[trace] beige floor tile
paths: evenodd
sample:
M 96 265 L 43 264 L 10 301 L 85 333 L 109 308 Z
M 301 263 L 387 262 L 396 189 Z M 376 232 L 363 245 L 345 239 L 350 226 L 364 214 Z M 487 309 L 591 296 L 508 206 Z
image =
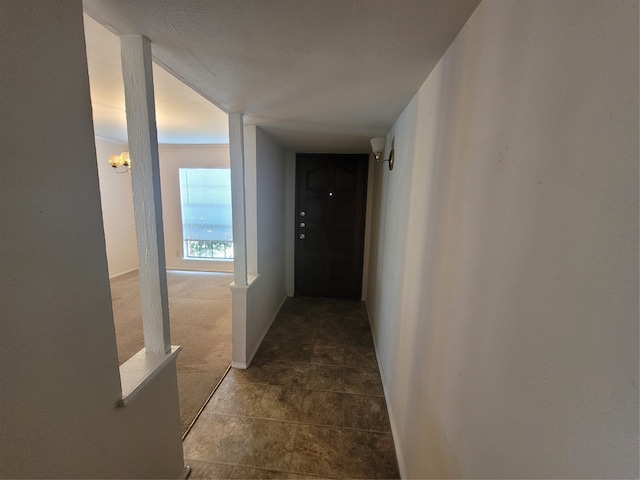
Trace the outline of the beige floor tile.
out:
M 343 368 L 338 366 L 318 365 L 311 364 L 308 373 L 308 377 L 306 385 L 308 389 L 328 391 L 343 391 Z
M 352 430 L 344 430 L 343 444 L 344 448 L 343 452 L 344 456 L 343 473 L 346 478 L 357 479 L 398 479 L 399 475 L 392 437 L 390 433 L 377 433 Z
M 194 470 L 203 478 L 398 478 L 398 468 L 372 339 L 362 302 L 321 299 L 296 299 L 287 300 L 249 369 L 230 371 L 184 443 L 185 458 L 192 462 L 200 462 Z
M 263 385 L 248 383 L 239 383 L 228 381 L 225 377 L 225 380 L 204 410 L 204 413 L 211 413 L 232 415 L 255 416 L 257 412 L 262 398 L 268 387 Z
M 277 325 L 288 328 L 315 328 L 315 322 L 308 316 L 304 314 L 288 313 L 279 313 L 277 319 Z
M 336 478 L 338 477 L 318 476 L 306 474 L 292 473 L 288 473 L 286 477 L 285 478 L 289 480 L 302 480 L 329 479 Z
M 293 449 L 297 425 L 293 423 L 286 423 L 268 420 L 254 419 L 250 430 L 248 433 L 248 440 L 245 451 L 239 453 L 236 464 L 241 465 L 282 471 L 286 471 L 289 466 Z
M 377 396 L 366 396 L 345 394 L 344 401 L 345 428 L 384 432 L 390 432 L 388 416 L 384 398 Z
M 379 373 L 369 370 L 364 370 L 345 367 L 343 372 L 344 390 L 347 393 L 382 396 L 383 394 L 382 385 L 380 379 Z
M 304 390 L 296 388 L 269 385 L 256 412 L 256 416 L 260 418 L 287 421 L 294 422 L 299 420 L 302 410 L 302 403 L 304 399 Z
M 315 327 L 312 325 L 308 325 L 301 327 L 290 327 L 275 322 L 265 337 L 265 340 L 269 342 L 276 342 L 304 344 L 308 344 L 313 342 L 315 335 Z
M 308 377 L 309 365 L 305 363 L 283 362 L 273 362 L 272 365 L 273 374 L 269 384 L 275 385 L 301 387 L 305 387 Z
M 344 346 L 340 345 L 336 345 L 316 343 L 313 349 L 313 353 L 310 358 L 310 362 L 316 364 L 336 365 L 340 366 L 344 364 L 345 352 Z
M 343 470 L 343 433 L 341 429 L 308 425 L 300 425 L 297 432 L 291 466 L 291 471 L 306 474 L 341 478 Z
M 279 471 L 269 470 L 237 465 L 234 469 L 230 479 L 248 480 L 259 479 L 269 480 L 276 479 L 287 479 L 287 473 Z
M 207 415 L 199 418 L 191 432 L 187 436 L 183 444 L 185 458 L 216 463 L 234 464 L 239 454 L 247 449 L 247 440 L 253 420 L 243 417 L 219 415 Z
M 298 420 L 302 423 L 308 423 L 318 425 L 336 426 L 341 427 L 344 423 L 344 406 L 342 393 L 311 390 L 305 390 L 301 415 Z
M 351 349 L 347 349 L 344 366 L 365 370 L 370 370 L 378 372 L 378 366 L 374 348 L 355 348 Z
M 311 358 L 313 345 L 311 344 L 281 343 L 279 347 L 276 359 L 283 361 L 298 362 L 309 362 L 310 358 Z
M 185 464 L 191 467 L 191 472 L 189 476 L 189 480 L 228 480 L 231 476 L 234 466 L 230 465 L 213 463 L 194 460 L 189 459 L 185 459 Z
M 231 368 L 227 374 L 227 378 L 232 381 L 238 383 L 245 383 L 268 384 L 271 378 L 274 366 L 269 362 L 262 358 L 256 358 L 247 369 Z

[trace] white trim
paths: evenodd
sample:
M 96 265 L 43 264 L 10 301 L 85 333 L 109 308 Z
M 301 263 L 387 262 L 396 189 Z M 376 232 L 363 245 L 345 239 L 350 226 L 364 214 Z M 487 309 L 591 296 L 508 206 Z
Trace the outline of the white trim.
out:
M 237 285 L 233 281 L 229 286 L 232 291 L 238 291 L 247 290 L 257 281 L 260 276 L 260 274 L 256 275 L 248 275 L 247 278 L 247 285 Z
M 110 280 L 124 275 L 132 272 L 138 270 L 138 266 L 134 268 L 130 269 L 123 272 L 112 275 L 109 278 Z
M 232 219 L 234 250 L 234 283 L 241 285 L 247 285 L 247 254 L 246 231 L 245 180 L 244 135 L 243 115 L 239 113 L 230 113 L 229 118 L 229 142 L 230 164 L 232 207 Z
M 268 332 L 276 318 L 282 307 L 288 298 L 289 297 L 285 296 L 272 318 L 267 327 L 262 333 L 259 341 L 255 347 L 250 355 L 247 355 L 245 362 L 236 362 L 232 361 L 230 365 L 234 368 L 242 369 L 246 369 L 249 367 Z M 231 288 L 238 290 L 248 290 L 248 287 L 238 286 L 232 285 Z M 252 283 L 258 277 L 253 277 Z
M 203 257 L 183 257 L 181 260 L 189 262 L 196 262 L 200 261 L 207 262 L 220 262 L 224 263 L 233 264 L 233 258 L 225 258 Z
M 124 407 L 128 406 L 137 395 L 165 366 L 175 359 L 182 348 L 181 346 L 171 346 L 170 351 L 165 354 L 149 352 L 145 347 L 120 366 L 120 372 L 122 395 L 118 402 L 118 406 Z
M 168 297 L 161 195 L 161 186 L 152 72 L 151 45 L 150 40 L 141 35 L 122 35 L 120 39 L 129 150 L 134 163 L 131 171 L 136 239 L 138 256 L 140 299 L 145 349 L 162 355 L 171 352 Z
M 246 363 L 247 357 L 247 303 L 248 291 L 257 281 L 260 275 L 249 275 L 246 280 L 248 280 L 247 285 L 236 285 L 235 281 L 228 285 L 231 291 L 232 301 L 232 361 L 237 364 Z
M 180 147 L 187 146 L 220 147 L 228 147 L 230 143 L 186 143 L 182 142 L 178 143 L 174 143 L 160 142 L 159 140 L 158 145 L 161 146 L 175 146 Z M 155 57 L 154 59 L 154 63 L 157 63 Z
M 180 478 L 180 479 L 184 480 L 188 478 L 192 471 L 192 468 L 189 466 L 185 465 L 184 468 L 183 472 Z
M 246 255 L 246 266 L 248 275 L 254 275 L 258 273 L 258 214 L 257 185 L 257 127 L 254 125 L 247 125 L 244 129 L 244 160 L 245 216 L 246 228 L 245 233 Z
M 277 316 L 288 297 L 285 296 L 280 305 L 276 310 L 276 311 L 272 318 L 267 327 L 263 332 L 253 351 L 250 355 L 247 355 L 247 366 L 249 366 L 253 360 L 254 357 L 260 347 Z
M 94 135 L 95 138 L 103 141 L 107 141 L 113 143 L 118 143 L 123 145 L 127 145 L 129 143 L 126 141 L 124 141 L 107 137 L 102 136 L 98 135 Z
M 224 270 L 218 266 L 215 268 L 211 269 L 211 268 L 207 269 L 203 268 L 202 266 L 198 268 L 199 267 L 192 268 L 188 266 L 181 266 L 177 267 L 167 267 L 166 270 L 169 271 L 179 271 L 192 272 L 215 273 L 222 273 L 233 274 L 233 269 Z M 215 267 L 217 265 L 211 265 L 211 267 Z

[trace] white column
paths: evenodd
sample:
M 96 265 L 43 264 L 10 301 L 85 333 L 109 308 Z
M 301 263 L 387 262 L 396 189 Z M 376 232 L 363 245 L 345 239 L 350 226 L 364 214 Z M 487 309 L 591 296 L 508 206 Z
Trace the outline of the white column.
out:
M 229 117 L 230 172 L 231 176 L 232 204 L 232 212 L 234 255 L 234 282 L 236 286 L 247 286 L 247 255 L 246 232 L 246 218 L 244 174 L 244 154 L 243 115 L 239 113 L 231 113 Z
M 139 262 L 140 292 L 145 345 L 146 350 L 155 353 L 168 353 L 171 349 L 166 271 L 161 199 L 159 161 L 152 72 L 151 44 L 148 39 L 140 35 L 128 35 L 120 37 L 126 108 L 128 137 L 131 161 L 134 212 Z

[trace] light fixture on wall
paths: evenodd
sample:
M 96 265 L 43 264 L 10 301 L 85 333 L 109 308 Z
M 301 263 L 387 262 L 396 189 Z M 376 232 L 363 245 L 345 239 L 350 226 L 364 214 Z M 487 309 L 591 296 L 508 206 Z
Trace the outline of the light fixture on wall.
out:
M 384 137 L 376 137 L 370 139 L 372 150 L 376 159 L 379 163 L 383 153 L 386 141 Z M 383 159 L 382 162 L 388 162 L 389 166 L 389 170 L 393 170 L 394 164 L 394 150 L 393 144 L 388 159 Z
M 123 173 L 130 172 L 131 168 L 131 163 L 130 156 L 128 152 L 123 152 L 119 155 L 111 155 L 109 158 L 109 163 L 114 169 L 116 173 Z M 120 169 L 124 166 L 124 170 Z

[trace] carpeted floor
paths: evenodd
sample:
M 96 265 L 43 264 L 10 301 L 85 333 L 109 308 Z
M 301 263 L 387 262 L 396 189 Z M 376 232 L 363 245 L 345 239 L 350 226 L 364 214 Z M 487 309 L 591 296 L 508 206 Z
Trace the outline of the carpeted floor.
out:
M 231 294 L 228 286 L 233 280 L 233 274 L 202 272 L 167 271 L 171 333 L 171 344 L 184 346 L 177 360 L 177 374 L 182 432 L 184 433 L 214 387 L 224 374 L 231 361 Z M 138 272 L 134 271 L 111 280 L 111 287 L 119 362 L 121 364 L 143 348 L 144 344 L 138 283 Z

